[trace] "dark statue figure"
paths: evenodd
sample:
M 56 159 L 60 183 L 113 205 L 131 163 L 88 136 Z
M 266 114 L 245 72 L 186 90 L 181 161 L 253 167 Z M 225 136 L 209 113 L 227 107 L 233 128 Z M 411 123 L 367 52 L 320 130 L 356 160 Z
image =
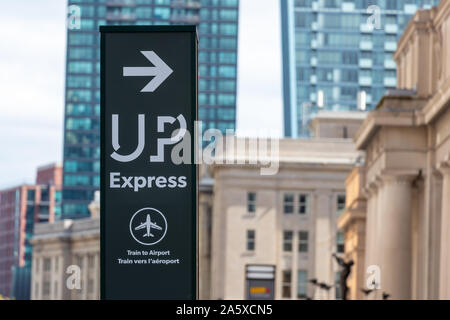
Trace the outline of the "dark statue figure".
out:
M 350 275 L 352 266 L 354 265 L 354 261 L 352 259 L 348 262 L 346 262 L 335 254 L 333 254 L 333 258 L 334 257 L 341 268 L 340 275 L 340 285 L 342 294 L 342 298 L 343 300 L 347 300 L 347 295 L 348 291 L 347 282 L 348 276 Z

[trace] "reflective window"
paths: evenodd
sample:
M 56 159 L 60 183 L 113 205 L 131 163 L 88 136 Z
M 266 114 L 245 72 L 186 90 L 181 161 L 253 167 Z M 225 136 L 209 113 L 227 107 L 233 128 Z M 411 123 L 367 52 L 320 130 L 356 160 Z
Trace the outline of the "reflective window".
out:
M 247 251 L 254 251 L 255 249 L 255 230 L 247 230 Z
M 291 252 L 293 247 L 293 232 L 291 231 L 284 231 L 283 234 L 283 251 L 286 252 Z

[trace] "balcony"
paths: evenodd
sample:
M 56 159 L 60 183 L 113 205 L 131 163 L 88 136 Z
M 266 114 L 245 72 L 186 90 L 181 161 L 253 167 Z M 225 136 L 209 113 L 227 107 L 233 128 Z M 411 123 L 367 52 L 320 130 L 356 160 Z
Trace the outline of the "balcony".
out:
M 354 12 L 355 10 L 355 4 L 351 2 L 343 2 L 341 6 L 343 12 Z
M 200 9 L 202 6 L 200 1 L 175 1 L 171 3 L 171 7 L 173 8 L 188 9 Z
M 384 46 L 385 51 L 389 51 L 392 52 L 396 51 L 397 47 L 397 43 L 395 42 L 386 42 Z
M 418 8 L 416 4 L 405 4 L 404 7 L 404 13 L 405 13 L 409 15 L 414 15 Z
M 136 20 L 136 14 L 130 14 L 118 13 L 108 12 L 106 15 L 106 20 L 111 21 L 111 20 L 116 21 L 132 21 Z
M 106 6 L 115 7 L 129 7 L 136 6 L 136 0 L 107 0 L 106 2 Z
M 372 79 L 371 77 L 367 77 L 361 76 L 359 79 L 359 84 L 362 86 L 371 86 L 372 84 Z
M 200 23 L 200 19 L 199 15 L 195 15 L 177 14 L 173 14 L 170 19 L 171 22 L 174 23 L 196 24 Z
M 394 77 L 387 77 L 389 78 L 384 78 L 384 86 L 387 87 L 394 87 L 394 89 L 397 85 L 397 79 Z
M 374 29 L 374 26 L 371 24 L 367 24 L 368 23 L 364 24 L 361 24 L 360 27 L 360 32 L 365 33 L 372 33 Z
M 361 41 L 360 44 L 360 49 L 364 51 L 369 51 L 373 49 L 373 43 L 370 41 Z
M 398 30 L 398 26 L 394 24 L 386 24 L 385 27 L 385 32 L 389 34 L 397 34 Z
M 396 63 L 392 60 L 385 60 L 384 63 L 384 68 L 387 69 L 396 69 Z
M 373 63 L 372 59 L 360 59 L 359 64 L 360 68 L 372 68 L 373 64 Z

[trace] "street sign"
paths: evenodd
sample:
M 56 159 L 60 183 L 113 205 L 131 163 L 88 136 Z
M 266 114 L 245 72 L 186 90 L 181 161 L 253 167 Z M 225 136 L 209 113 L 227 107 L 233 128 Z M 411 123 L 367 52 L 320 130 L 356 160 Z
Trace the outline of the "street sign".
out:
M 197 118 L 197 38 L 195 26 L 101 26 L 101 36 L 101 295 L 102 299 L 195 299 L 197 287 L 197 172 L 194 160 L 194 123 Z M 181 145 L 190 147 L 189 154 L 185 149 L 181 152 L 183 161 L 174 161 L 174 151 Z
M 246 300 L 274 300 L 275 298 L 274 290 L 275 286 L 275 266 L 271 265 L 246 265 Z

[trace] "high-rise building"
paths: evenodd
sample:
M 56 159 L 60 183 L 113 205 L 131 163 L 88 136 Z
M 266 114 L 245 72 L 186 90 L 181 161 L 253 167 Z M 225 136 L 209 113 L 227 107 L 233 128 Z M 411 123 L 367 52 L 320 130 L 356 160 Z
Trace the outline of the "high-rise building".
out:
M 94 191 L 99 189 L 99 162 L 100 152 L 99 148 L 100 80 L 100 35 L 98 31 L 100 25 L 148 25 L 193 24 L 198 25 L 199 39 L 199 117 L 203 122 L 203 129 L 217 128 L 222 131 L 235 128 L 236 99 L 238 14 L 239 0 L 69 0 L 69 19 L 67 43 L 66 88 L 64 149 L 63 209 L 64 218 L 82 217 L 89 214 L 88 205 L 92 200 Z
M 38 168 L 36 180 L 36 185 L 22 185 L 0 191 L 0 295 L 19 299 L 30 299 L 30 290 L 32 255 L 32 247 L 30 242 L 35 224 L 41 222 L 52 222 L 61 216 L 61 198 L 62 166 L 54 164 Z
M 307 125 L 319 108 L 331 110 L 369 110 L 374 108 L 387 89 L 395 88 L 397 84 L 396 75 L 396 65 L 392 56 L 397 47 L 397 42 L 410 18 L 420 8 L 428 8 L 439 3 L 439 0 L 281 0 L 282 25 L 284 102 L 284 124 L 285 136 L 296 137 L 307 137 L 311 135 Z

